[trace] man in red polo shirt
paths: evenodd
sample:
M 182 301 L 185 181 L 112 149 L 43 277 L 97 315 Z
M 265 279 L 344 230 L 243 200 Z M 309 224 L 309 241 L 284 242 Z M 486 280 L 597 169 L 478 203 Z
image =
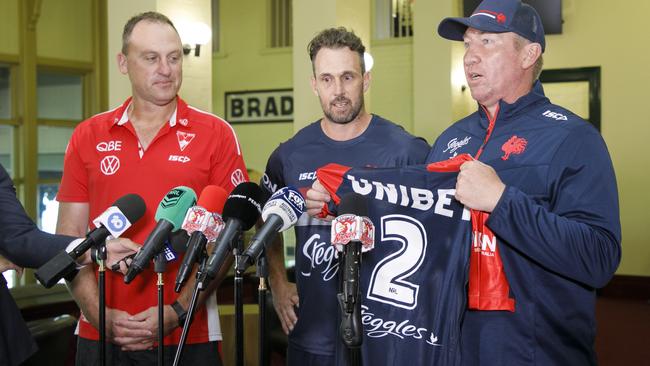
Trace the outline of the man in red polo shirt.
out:
M 208 184 L 218 185 L 229 191 L 248 178 L 239 145 L 233 129 L 227 122 L 215 116 L 189 106 L 177 95 L 182 79 L 182 47 L 180 38 L 171 21 L 161 13 L 149 12 L 132 17 L 124 27 L 122 52 L 117 56 L 120 72 L 128 75 L 132 85 L 132 96 L 116 109 L 97 115 L 81 123 L 75 130 L 66 151 L 63 177 L 58 196 L 60 203 L 57 233 L 83 236 L 92 218 L 97 216 L 117 198 L 128 193 L 136 193 L 143 197 L 147 205 L 145 216 L 126 233 L 127 240 L 142 244 L 155 225 L 154 215 L 159 202 L 171 188 L 181 185 L 190 187 L 198 193 Z M 126 286 L 121 276 L 106 272 L 107 338 L 110 342 L 107 353 L 107 364 L 155 364 L 157 359 L 154 347 L 158 329 L 156 276 L 150 266 Z M 204 291 L 187 340 L 187 345 L 182 364 L 209 365 L 221 364 L 217 342 L 222 339 L 214 291 Z M 77 353 L 77 365 L 94 365 L 98 363 L 98 286 L 92 268 L 81 271 L 69 287 L 83 314 L 79 327 L 79 343 Z M 164 319 L 166 363 L 171 364 L 181 333 L 179 322 L 189 305 L 193 284 L 188 282 L 179 295 L 172 290 L 180 259 L 169 263 L 165 274 Z

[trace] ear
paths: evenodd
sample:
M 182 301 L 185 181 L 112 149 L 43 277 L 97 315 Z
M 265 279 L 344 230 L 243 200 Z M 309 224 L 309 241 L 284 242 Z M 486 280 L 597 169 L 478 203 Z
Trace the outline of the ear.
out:
M 534 65 L 542 53 L 541 46 L 539 43 L 529 43 L 523 47 L 522 52 L 522 69 L 528 69 Z
M 314 93 L 318 98 L 319 96 L 318 91 L 316 85 L 316 80 L 315 76 L 312 76 L 310 80 L 311 82 L 311 86 Z
M 122 52 L 121 52 L 117 54 L 117 60 L 118 68 L 121 73 L 126 75 L 128 73 L 127 58 Z
M 368 70 L 363 76 L 363 92 L 365 93 L 369 89 L 372 77 L 371 78 L 371 74 Z

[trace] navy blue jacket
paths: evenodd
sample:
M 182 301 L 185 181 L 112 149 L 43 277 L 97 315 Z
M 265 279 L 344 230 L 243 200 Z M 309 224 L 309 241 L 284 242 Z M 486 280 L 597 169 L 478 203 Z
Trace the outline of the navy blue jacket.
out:
M 594 344 L 596 330 L 595 317 L 595 289 L 604 286 L 615 272 L 621 257 L 621 236 L 616 181 L 611 161 L 604 140 L 593 126 L 569 111 L 551 103 L 544 95 L 541 84 L 537 81 L 532 91 L 511 105 L 501 101 L 490 139 L 486 143 L 480 160 L 493 167 L 507 187 L 487 223 L 496 236 L 507 276 L 516 305 L 514 313 L 499 311 L 467 311 L 463 320 L 461 346 L 464 365 L 587 365 L 596 363 Z M 427 160 L 431 162 L 443 160 L 460 153 L 475 154 L 483 144 L 490 121 L 482 107 L 477 112 L 452 125 L 436 141 Z
M 66 247 L 74 238 L 56 235 L 51 235 L 40 231 L 26 213 L 17 199 L 13 183 L 4 168 L 0 165 L 0 254 L 19 266 L 36 268 L 40 266 Z M 36 346 L 8 289 L 4 277 L 0 275 L 0 365 L 17 365 L 21 363 L 36 350 Z

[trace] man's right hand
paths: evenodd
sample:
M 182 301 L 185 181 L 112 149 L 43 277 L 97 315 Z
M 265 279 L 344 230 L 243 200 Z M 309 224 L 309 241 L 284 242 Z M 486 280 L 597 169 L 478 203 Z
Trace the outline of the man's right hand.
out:
M 305 199 L 307 212 L 309 216 L 310 216 L 324 220 L 331 221 L 334 217 L 330 215 L 324 218 L 320 216 L 323 210 L 323 209 L 331 200 L 331 196 L 322 184 L 317 180 L 315 180 L 311 188 L 307 191 Z
M 284 332 L 288 335 L 293 329 L 298 319 L 293 306 L 299 306 L 299 298 L 297 292 L 296 285 L 285 280 L 282 280 L 272 284 L 272 295 L 274 308 L 279 318 Z
M 153 343 L 156 338 L 150 330 L 136 329 L 124 326 L 132 315 L 124 311 L 116 309 L 107 309 L 106 313 L 107 327 L 107 338 L 117 345 L 124 347 L 134 346 L 143 349 L 147 349 L 153 347 Z M 97 324 L 91 324 L 98 329 Z

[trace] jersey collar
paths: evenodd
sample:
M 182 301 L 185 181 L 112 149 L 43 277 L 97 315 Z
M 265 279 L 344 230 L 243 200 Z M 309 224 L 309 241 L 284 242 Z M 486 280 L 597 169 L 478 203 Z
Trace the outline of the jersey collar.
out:
M 168 122 L 170 127 L 174 127 L 177 123 L 185 127 L 189 126 L 188 111 L 189 109 L 187 104 L 181 98 L 177 96 L 177 105 Z M 122 126 L 129 121 L 128 112 L 129 107 L 132 103 L 132 97 L 129 97 L 122 105 L 115 110 L 114 115 L 113 123 L 118 126 Z

